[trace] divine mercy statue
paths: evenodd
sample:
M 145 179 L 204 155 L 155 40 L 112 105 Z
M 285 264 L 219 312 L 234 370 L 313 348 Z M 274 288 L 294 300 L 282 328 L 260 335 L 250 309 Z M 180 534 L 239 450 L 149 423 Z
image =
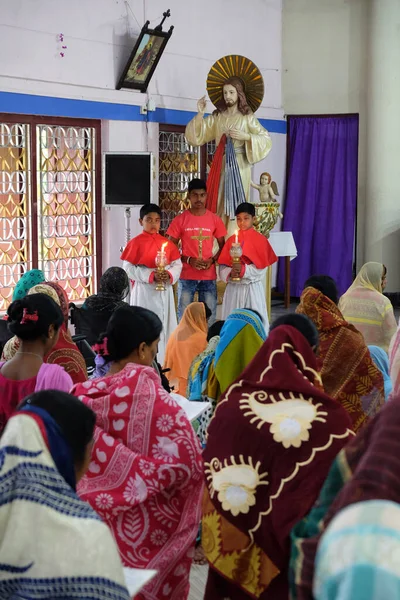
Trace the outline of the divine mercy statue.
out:
M 206 97 L 201 98 L 197 104 L 198 113 L 186 126 L 185 136 L 191 146 L 200 146 L 215 139 L 217 146 L 208 179 L 208 208 L 223 218 L 230 231 L 229 220 L 233 221 L 235 217 L 235 208 L 239 204 L 250 199 L 252 165 L 264 159 L 270 152 L 272 143 L 268 132 L 253 114 L 261 104 L 264 87 L 261 73 L 253 63 L 244 57 L 234 55 L 218 60 L 210 71 L 207 81 L 207 88 L 210 98 L 216 107 L 213 114 L 205 117 Z M 233 173 L 230 180 L 228 176 L 228 166 L 233 164 Z

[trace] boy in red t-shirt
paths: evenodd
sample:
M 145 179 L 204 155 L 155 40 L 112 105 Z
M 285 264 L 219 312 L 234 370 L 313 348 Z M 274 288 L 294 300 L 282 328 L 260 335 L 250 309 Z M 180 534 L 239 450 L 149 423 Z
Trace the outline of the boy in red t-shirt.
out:
M 202 179 L 194 179 L 189 182 L 188 191 L 188 198 L 190 202 L 191 208 L 178 215 L 171 223 L 167 231 L 169 238 L 177 245 L 181 240 L 182 252 L 181 258 L 183 265 L 182 271 L 178 286 L 178 319 L 180 320 L 185 309 L 193 300 L 197 290 L 200 302 L 207 304 L 212 313 L 209 324 L 215 322 L 217 302 L 216 271 L 215 264 L 225 242 L 226 229 L 220 217 L 205 208 L 207 195 L 206 184 Z M 219 251 L 213 255 L 214 238 L 218 241 Z

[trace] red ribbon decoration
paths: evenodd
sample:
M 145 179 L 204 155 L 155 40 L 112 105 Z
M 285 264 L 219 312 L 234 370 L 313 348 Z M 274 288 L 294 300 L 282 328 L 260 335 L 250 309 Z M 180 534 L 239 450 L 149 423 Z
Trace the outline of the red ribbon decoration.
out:
M 32 312 L 34 313 L 29 313 L 27 308 L 23 308 L 23 316 L 21 322 L 20 320 L 20 324 L 25 324 L 29 322 L 29 321 L 36 322 L 40 319 L 39 318 L 37 311 Z
M 97 353 L 102 355 L 103 356 L 108 356 L 109 354 L 108 350 L 107 343 L 108 342 L 107 337 L 104 337 L 103 342 L 100 344 L 98 343 L 92 346 L 92 349 Z

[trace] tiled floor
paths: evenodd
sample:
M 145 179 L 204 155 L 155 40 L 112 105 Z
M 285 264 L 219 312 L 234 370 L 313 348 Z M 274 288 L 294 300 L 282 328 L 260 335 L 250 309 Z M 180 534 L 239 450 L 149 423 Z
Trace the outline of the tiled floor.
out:
M 191 572 L 190 579 L 190 592 L 188 600 L 203 600 L 207 578 L 208 569 L 208 565 L 193 565 Z

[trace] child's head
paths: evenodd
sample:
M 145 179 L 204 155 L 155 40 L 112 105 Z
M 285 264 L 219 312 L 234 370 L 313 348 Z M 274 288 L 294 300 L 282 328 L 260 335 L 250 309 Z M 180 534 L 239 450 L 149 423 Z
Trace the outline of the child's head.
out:
M 151 234 L 159 232 L 161 224 L 161 210 L 158 205 L 149 203 L 142 206 L 140 210 L 140 217 L 139 221 L 144 231 Z
M 260 179 L 260 185 L 266 185 L 271 183 L 271 175 L 267 172 L 265 172 L 261 174 Z
M 254 226 L 255 218 L 255 207 L 253 204 L 246 202 L 239 204 L 235 212 L 238 228 L 243 231 L 250 229 Z
M 118 308 L 113 313 L 108 323 L 106 332 L 100 336 L 99 343 L 93 348 L 108 361 L 125 362 L 133 362 L 144 365 L 150 366 L 156 357 L 160 335 L 162 330 L 162 323 L 158 316 L 152 311 L 142 307 L 129 305 Z
M 64 322 L 64 318 L 61 309 L 52 298 L 44 294 L 36 293 L 15 301 L 8 307 L 8 330 L 23 342 L 39 342 L 43 347 L 44 354 L 47 354 L 57 342 L 60 328 Z

